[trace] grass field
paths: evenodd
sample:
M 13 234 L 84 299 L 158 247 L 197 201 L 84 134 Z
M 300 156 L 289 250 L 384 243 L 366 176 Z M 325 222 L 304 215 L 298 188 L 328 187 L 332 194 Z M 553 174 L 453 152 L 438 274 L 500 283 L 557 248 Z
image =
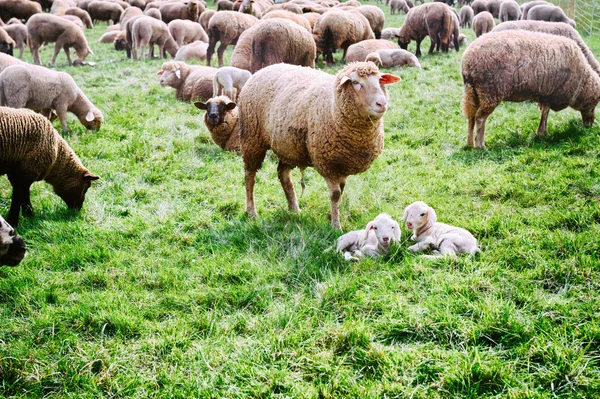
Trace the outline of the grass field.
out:
M 460 52 L 421 57 L 422 69 L 395 70 L 403 82 L 390 87 L 391 107 L 385 117 L 386 148 L 368 172 L 350 178 L 342 201 L 341 216 L 345 230 L 359 229 L 383 210 L 399 220 L 406 204 L 422 199 L 437 209 L 439 220 L 471 230 L 484 250 L 478 257 L 430 261 L 406 252 L 410 234 L 404 227 L 401 243 L 385 259 L 347 263 L 338 255 L 323 252 L 340 234 L 328 226 L 329 201 L 325 181 L 313 170 L 307 170 L 307 189 L 300 201 L 301 214 L 289 214 L 276 174 L 276 158 L 268 157 L 255 185 L 259 217 L 249 221 L 244 215 L 243 163 L 238 155 L 224 152 L 213 143 L 195 106 L 175 100 L 173 89 L 160 87 L 157 76 L 162 60 L 129 61 L 109 45 L 95 43 L 106 27 L 101 25 L 86 33 L 95 53 L 96 67 L 69 68 L 62 53 L 56 69 L 68 71 L 106 117 L 100 132 L 86 131 L 71 114 L 66 139 L 91 171 L 102 177 L 89 191 L 82 212 L 72 213 L 44 182 L 32 188 L 33 218 L 22 218 L 19 228 L 29 247 L 28 257 L 16 268 L 0 267 L 0 398 L 110 398 L 600 398 L 600 127 L 583 128 L 579 112 L 568 110 L 550 114 L 548 137 L 535 137 L 539 114 L 536 104 L 502 104 L 489 118 L 485 151 L 465 149 L 467 121 L 461 114 Z M 6 177 L 0 180 L 0 213 L 8 212 L 11 190 Z M 600 56 L 600 37 L 584 37 L 595 54 Z M 400 26 L 404 16 L 389 16 L 385 26 Z M 49 62 L 51 49 L 42 51 L 42 62 Z M 335 74 L 341 64 L 325 70 Z

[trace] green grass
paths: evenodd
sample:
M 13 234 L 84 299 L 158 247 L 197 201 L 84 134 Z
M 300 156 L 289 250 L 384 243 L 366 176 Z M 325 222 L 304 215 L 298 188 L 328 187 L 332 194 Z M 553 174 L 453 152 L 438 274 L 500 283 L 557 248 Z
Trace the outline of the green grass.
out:
M 68 68 L 62 53 L 56 67 L 69 72 L 106 118 L 100 132 L 86 131 L 72 115 L 66 138 L 89 169 L 102 177 L 90 189 L 82 212 L 71 213 L 46 183 L 34 184 L 32 194 L 35 216 L 21 219 L 19 230 L 29 245 L 29 256 L 16 268 L 0 267 L 0 397 L 117 398 L 563 398 L 600 396 L 600 202 L 600 127 L 583 128 L 579 113 L 569 110 L 550 114 L 548 137 L 534 137 L 539 115 L 536 104 L 503 103 L 489 118 L 485 151 L 465 149 L 467 123 L 461 112 L 460 52 L 421 57 L 422 69 L 393 70 L 403 81 L 390 87 L 391 109 L 385 116 L 386 142 L 384 151 L 367 172 L 349 179 L 340 214 L 345 230 L 358 229 L 383 210 L 399 219 L 406 204 L 422 199 L 436 208 L 440 221 L 468 228 L 479 240 L 484 251 L 475 259 L 429 261 L 407 253 L 409 232 L 404 230 L 401 244 L 385 259 L 347 263 L 338 255 L 323 252 L 339 234 L 328 226 L 329 202 L 325 183 L 314 170 L 307 170 L 307 189 L 300 201 L 300 215 L 290 214 L 276 176 L 276 159 L 269 156 L 258 176 L 256 190 L 259 218 L 249 221 L 244 215 L 243 165 L 239 156 L 221 151 L 212 141 L 195 106 L 174 100 L 174 89 L 159 87 L 157 75 L 161 60 L 129 61 L 109 45 L 95 43 L 106 26 L 87 31 L 97 67 Z M 0 212 L 7 213 L 11 190 L 6 178 L 0 179 Z M 600 55 L 600 38 L 584 37 L 596 55 Z M 400 26 L 404 16 L 389 16 L 386 26 Z M 52 56 L 48 47 L 41 54 L 44 63 Z M 329 72 L 341 69 L 339 62 Z

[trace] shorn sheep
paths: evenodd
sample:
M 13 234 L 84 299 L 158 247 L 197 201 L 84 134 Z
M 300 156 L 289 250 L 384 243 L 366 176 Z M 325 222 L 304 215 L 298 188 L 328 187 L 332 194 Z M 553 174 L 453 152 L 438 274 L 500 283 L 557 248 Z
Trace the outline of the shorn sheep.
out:
M 293 184 L 290 177 L 292 168 L 298 167 L 302 170 L 310 166 L 314 167 L 327 183 L 331 201 L 331 223 L 333 227 L 340 229 L 339 205 L 348 176 L 366 171 L 382 151 L 384 139 L 382 118 L 388 107 L 388 95 L 384 85 L 398 82 L 401 78 L 388 74 L 382 74 L 373 63 L 350 63 L 335 76 L 309 68 L 283 64 L 272 65 L 258 72 L 249 80 L 239 96 L 241 149 L 245 168 L 246 198 L 246 212 L 251 217 L 255 217 L 254 187 L 257 172 L 261 167 L 268 150 L 272 149 L 279 159 L 278 176 L 287 199 L 289 210 L 299 211 Z
M 235 103 L 237 95 L 243 87 L 252 75 L 249 71 L 233 67 L 223 67 L 218 70 L 215 75 L 213 81 L 213 97 L 224 95 L 230 98 Z
M 229 151 L 240 151 L 240 134 L 238 110 L 235 102 L 225 96 L 218 96 L 208 100 L 206 103 L 198 102 L 194 103 L 197 108 L 206 111 L 204 118 L 204 122 L 211 135 L 214 142 L 223 149 Z
M 14 228 L 1 217 L 0 218 L 0 265 L 15 266 L 19 264 L 25 256 L 26 252 L 26 246 L 22 237 L 16 234 Z
M 365 229 L 352 231 L 345 234 L 338 238 L 337 243 L 337 251 L 343 254 L 346 260 L 357 260 L 366 256 L 377 258 L 388 253 L 391 244 L 400 240 L 401 234 L 401 230 L 399 224 L 386 213 L 381 213 L 372 221 L 367 224 Z
M 411 252 L 421 252 L 425 250 L 432 249 L 433 256 L 444 256 L 448 255 L 452 256 L 462 253 L 466 253 L 470 255 L 474 255 L 480 251 L 477 245 L 477 241 L 470 232 L 464 229 L 438 222 L 435 210 L 422 201 L 418 201 L 411 204 L 405 209 L 402 220 L 406 222 L 407 229 L 413 231 L 411 239 L 417 243 L 407 248 Z
M 70 208 L 80 210 L 85 199 L 85 195 L 91 184 L 98 177 L 85 168 L 79 159 L 63 138 L 58 133 L 47 119 L 33 111 L 0 107 L 0 174 L 6 174 L 13 188 L 11 204 L 7 220 L 12 226 L 17 226 L 21 209 L 25 217 L 33 214 L 33 209 L 30 198 L 30 187 L 35 181 L 44 180 L 52 186 L 55 192 Z
M 591 126 L 594 121 L 594 110 L 600 99 L 600 78 L 589 64 L 576 42 L 570 39 L 559 36 L 527 31 L 505 31 L 486 34 L 472 43 L 463 54 L 462 63 L 462 73 L 464 85 L 463 110 L 468 119 L 468 134 L 467 145 L 478 148 L 485 148 L 484 137 L 486 119 L 502 101 L 537 101 L 541 115 L 537 135 L 547 133 L 547 121 L 549 110 L 559 111 L 569 106 L 581 112 L 584 126 Z M 474 129 L 478 130 L 474 141 Z

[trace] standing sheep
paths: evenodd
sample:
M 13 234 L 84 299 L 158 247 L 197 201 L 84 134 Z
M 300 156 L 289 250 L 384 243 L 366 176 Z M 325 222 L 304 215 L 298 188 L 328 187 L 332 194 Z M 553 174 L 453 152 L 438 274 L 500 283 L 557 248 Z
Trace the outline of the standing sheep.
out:
M 249 71 L 233 67 L 223 67 L 217 71 L 213 80 L 213 97 L 224 95 L 230 98 L 235 103 L 237 95 L 246 83 L 252 75 Z
M 513 21 L 519 20 L 521 15 L 521 10 L 519 5 L 516 1 L 512 0 L 505 0 L 500 6 L 499 14 L 499 18 L 500 22 Z
M 480 13 L 480 12 L 487 11 L 487 4 L 486 0 L 474 0 L 471 6 L 474 12 L 474 15 L 476 15 Z
M 315 40 L 319 40 L 325 62 L 331 65 L 334 63 L 333 54 L 339 47 L 343 50 L 342 61 L 345 61 L 348 47 L 363 40 L 376 39 L 368 21 L 363 15 L 348 11 L 336 11 L 326 12 L 319 21 L 318 36 Z M 317 26 L 314 30 L 317 31 Z
M 208 36 L 202 27 L 199 23 L 187 20 L 175 19 L 168 24 L 168 28 L 173 38 L 179 47 L 185 44 L 188 44 L 198 40 L 208 43 Z
M 14 228 L 10 225 L 0 216 L 0 266 L 4 265 L 11 266 L 17 266 L 25 256 L 26 252 L 26 246 L 22 237 L 16 234 Z
M 551 4 L 544 0 L 537 0 L 533 1 L 527 2 L 521 5 L 521 19 L 524 20 L 528 20 L 527 15 L 530 9 L 538 5 L 547 5 Z
M 185 101 L 207 100 L 212 97 L 213 89 L 213 80 L 217 70 L 216 68 L 201 66 L 192 66 L 180 61 L 170 61 L 163 63 L 162 68 L 157 74 L 161 77 L 159 82 L 161 86 L 169 86 L 176 89 L 176 98 Z
M 198 21 L 206 32 L 208 29 L 208 25 L 211 18 L 216 14 L 216 10 L 206 9 L 200 16 Z
M 216 13 L 210 20 L 208 26 L 209 46 L 207 52 L 207 66 L 211 66 L 211 60 L 217 43 L 220 42 L 220 45 L 217 51 L 219 68 L 224 65 L 223 59 L 224 53 L 228 45 L 232 44 L 236 44 L 241 34 L 256 23 L 258 19 L 252 15 L 231 11 L 224 11 Z
M 88 4 L 87 10 L 93 22 L 102 21 L 111 22 L 117 24 L 120 20 L 121 14 L 125 11 L 119 4 L 113 3 L 109 1 L 98 0 L 94 0 Z
M 591 67 L 577 44 L 571 39 L 549 34 L 525 31 L 505 31 L 490 33 L 483 36 L 472 43 L 463 54 L 462 63 L 462 71 L 464 86 L 463 109 L 469 121 L 467 144 L 479 148 L 485 147 L 484 138 L 486 119 L 502 101 L 537 101 L 541 112 L 540 124 L 537 130 L 538 136 L 547 132 L 547 119 L 549 110 L 559 111 L 569 106 L 580 111 L 585 126 L 591 126 L 594 121 L 594 110 L 600 99 L 600 77 Z M 473 138 L 476 127 L 477 137 Z
M 217 4 L 217 11 L 233 11 L 234 7 L 234 3 L 229 0 L 219 0 Z
M 254 188 L 256 173 L 261 167 L 267 152 L 271 148 L 279 159 L 278 176 L 286 196 L 290 211 L 299 211 L 299 208 L 290 174 L 294 167 L 305 168 L 312 165 L 325 180 L 329 188 L 331 203 L 331 222 L 334 228 L 341 228 L 339 216 L 339 204 L 348 176 L 366 171 L 382 151 L 384 138 L 382 118 L 388 106 L 388 96 L 384 85 L 400 81 L 398 77 L 387 74 L 381 74 L 373 63 L 353 63 L 347 65 L 336 77 L 313 69 L 283 64 L 273 65 L 263 69 L 252 77 L 241 92 L 239 101 L 241 150 L 245 168 L 246 196 L 246 211 L 250 217 L 255 217 Z
M 26 25 L 22 24 L 11 24 L 13 25 L 8 25 L 3 28 L 9 36 L 13 39 L 15 43 L 15 47 L 19 49 L 19 58 L 22 58 L 26 46 L 28 33 Z
M 238 109 L 235 102 L 232 102 L 227 96 L 220 96 L 209 99 L 206 103 L 198 102 L 194 103 L 197 108 L 207 111 L 204 117 L 204 122 L 211 135 L 214 142 L 223 149 L 229 151 L 240 151 L 240 135 Z
M 471 28 L 474 15 L 473 9 L 470 6 L 466 5 L 461 8 L 460 16 L 461 26 L 463 28 Z
M 179 49 L 172 36 L 167 25 L 162 21 L 146 16 L 142 16 L 134 21 L 132 27 L 132 45 L 133 59 L 137 60 L 139 56 L 143 61 L 145 57 L 145 47 L 148 45 L 150 49 L 150 57 L 152 57 L 154 44 L 158 45 L 159 51 L 159 57 L 166 58 L 167 51 L 174 58 Z
M 499 16 L 499 11 L 501 3 L 505 0 L 486 0 L 486 11 L 488 11 L 494 18 L 498 18 Z
M 361 14 L 366 18 L 374 34 L 376 39 L 380 39 L 383 28 L 385 21 L 385 15 L 383 11 L 376 6 L 370 5 L 364 5 L 359 7 L 351 9 L 349 11 Z
M 353 62 L 360 61 L 364 61 L 368 54 L 372 53 L 378 50 L 389 49 L 398 49 L 398 46 L 394 43 L 386 40 L 380 39 L 374 39 L 370 40 L 365 40 L 358 43 L 352 45 L 348 47 L 347 55 L 346 59 L 348 63 Z
M 420 44 L 425 37 L 429 36 L 431 42 L 429 52 L 429 54 L 433 53 L 436 43 L 443 51 L 447 53 L 454 29 L 454 21 L 453 12 L 449 6 L 441 3 L 428 3 L 412 8 L 408 13 L 400 32 L 398 42 L 401 48 L 406 50 L 409 44 L 412 40 L 416 40 L 416 56 L 421 57 Z
M 476 37 L 480 37 L 482 35 L 492 31 L 495 25 L 494 18 L 489 12 L 485 11 L 474 16 L 473 22 L 473 30 L 475 31 Z
M 205 8 L 203 4 L 197 2 L 197 1 L 192 0 L 187 3 L 180 3 L 176 2 L 172 3 L 165 3 L 160 6 L 159 10 L 162 16 L 162 20 L 166 23 L 168 23 L 176 19 L 183 19 L 190 20 L 196 22 L 201 12 L 203 12 Z
M 533 7 L 528 11 L 527 18 L 529 20 L 535 20 L 551 22 L 563 22 L 568 24 L 573 27 L 577 27 L 575 21 L 567 17 L 563 10 L 559 7 L 551 5 L 538 5 Z
M 65 15 L 73 15 L 79 18 L 84 24 L 87 29 L 91 29 L 93 28 L 93 24 L 90 16 L 88 12 L 77 7 L 71 7 L 66 10 Z
M 306 29 L 308 32 L 312 33 L 312 29 L 310 24 L 308 20 L 304 16 L 293 13 L 282 9 L 283 10 L 277 10 L 271 11 L 265 14 L 262 18 L 262 20 L 277 18 L 286 19 L 291 21 Z
M 410 9 L 407 4 L 406 0 L 391 0 L 390 3 L 390 13 L 393 15 L 399 12 L 400 11 L 402 11 L 407 14 Z
M 16 18 L 20 20 L 28 20 L 31 16 L 42 13 L 42 10 L 40 4 L 29 0 L 0 0 L 0 19 L 7 21 L 12 18 Z
M 17 226 L 20 212 L 25 216 L 33 215 L 33 209 L 30 198 L 30 186 L 36 181 L 44 180 L 52 186 L 56 194 L 71 208 L 80 210 L 85 199 L 85 195 L 92 181 L 99 179 L 86 168 L 66 142 L 43 116 L 28 110 L 19 110 L 0 107 L 0 174 L 7 174 L 13 189 L 11 204 L 7 220 L 12 226 Z

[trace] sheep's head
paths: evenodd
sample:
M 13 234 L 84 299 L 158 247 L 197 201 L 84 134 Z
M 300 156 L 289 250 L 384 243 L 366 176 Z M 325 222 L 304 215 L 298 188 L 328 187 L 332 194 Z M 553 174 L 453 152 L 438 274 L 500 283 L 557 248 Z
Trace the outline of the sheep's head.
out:
M 379 54 L 375 52 L 372 53 L 368 54 L 365 60 L 365 62 L 369 62 L 369 61 L 374 63 L 378 66 L 382 66 L 382 62 Z
M 195 102 L 194 105 L 199 109 L 207 111 L 205 115 L 205 120 L 206 124 L 214 127 L 223 123 L 224 119 L 226 113 L 232 110 L 236 107 L 236 103 L 232 102 L 228 97 L 224 96 L 220 96 L 213 98 L 209 99 L 206 103 L 199 102 Z
M 24 241 L 21 236 L 16 235 L 15 230 L 0 216 L 0 265 L 17 266 L 24 257 L 26 252 L 26 246 Z
M 96 108 L 93 108 L 88 110 L 84 116 L 80 118 L 80 122 L 89 130 L 97 130 L 101 127 L 103 120 L 103 115 L 101 111 Z
M 179 62 L 167 62 L 162 65 L 162 69 L 156 74 L 162 77 L 159 82 L 161 86 L 177 87 L 181 79 L 181 68 Z
M 374 231 L 378 241 L 381 246 L 386 247 L 390 245 L 393 241 L 397 241 L 400 239 L 401 233 L 399 224 L 386 213 L 381 213 L 372 221 L 368 223 L 365 229 L 365 235 L 367 238 L 369 233 L 372 229 Z
M 94 55 L 93 51 L 89 48 L 90 47 L 86 45 L 82 47 L 75 47 L 75 52 L 80 61 L 85 61 L 85 60 L 88 55 L 89 54 Z
M 82 208 L 86 193 L 94 180 L 98 180 L 100 178 L 85 169 L 83 171 L 79 170 L 75 171 L 71 176 L 66 176 L 60 183 L 53 186 L 55 192 L 66 204 L 69 208 L 78 210 Z
M 435 210 L 422 201 L 418 201 L 411 204 L 405 209 L 402 220 L 406 222 L 406 226 L 408 230 L 414 230 L 418 233 L 425 225 L 436 223 L 437 217 Z
M 190 1 L 190 3 L 188 5 L 188 13 L 192 21 L 196 21 L 198 20 L 199 12 L 199 5 L 195 2 L 197 1 Z
M 117 34 L 117 35 L 114 40 L 114 44 L 115 50 L 119 51 L 123 51 L 124 50 L 129 52 L 130 51 L 130 47 L 127 42 L 126 37 L 126 32 L 122 31 Z
M 252 11 L 252 6 L 254 2 L 254 0 L 242 0 L 241 3 L 239 10 L 239 12 L 246 13 L 251 13 Z
M 370 118 L 374 117 L 378 118 L 383 116 L 387 109 L 388 105 L 388 94 L 385 85 L 392 84 L 401 81 L 399 77 L 389 74 L 381 74 L 375 64 L 371 62 L 355 62 L 347 65 L 337 76 L 336 81 L 337 93 L 350 91 L 354 96 L 354 107 L 360 116 Z

